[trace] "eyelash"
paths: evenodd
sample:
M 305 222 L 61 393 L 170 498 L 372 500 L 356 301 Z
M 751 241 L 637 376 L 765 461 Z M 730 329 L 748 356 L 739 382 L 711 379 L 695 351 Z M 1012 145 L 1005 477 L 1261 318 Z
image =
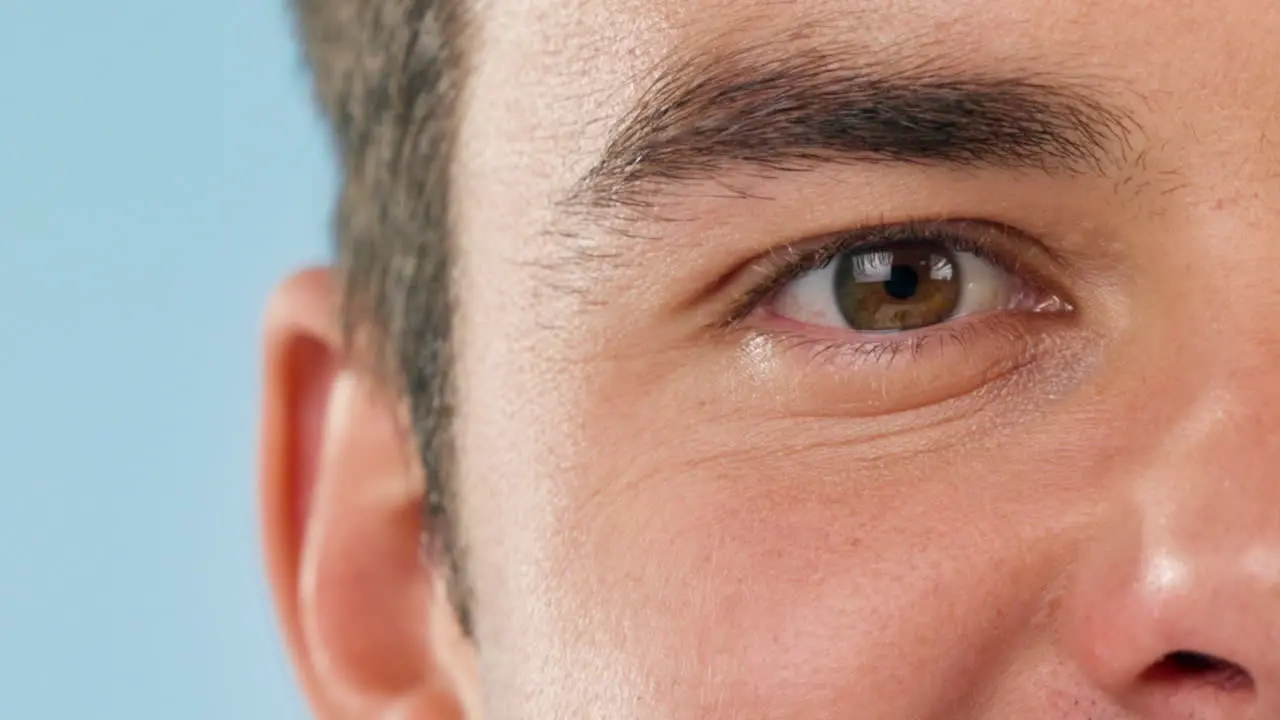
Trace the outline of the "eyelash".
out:
M 971 253 L 1011 274 L 1017 275 L 1037 289 L 1045 286 L 1037 272 L 1026 278 L 1025 265 L 1007 245 L 1023 235 L 1009 226 L 978 220 L 928 220 L 879 225 L 837 233 L 774 251 L 752 264 L 766 276 L 733 305 L 724 324 L 725 328 L 737 327 L 778 294 L 787 284 L 808 272 L 820 270 L 844 253 L 888 247 L 905 242 L 933 242 L 956 252 Z M 831 355 L 849 356 L 852 361 L 886 364 L 903 355 L 918 355 L 929 343 L 952 342 L 963 346 L 978 328 L 968 322 L 959 321 L 921 330 L 870 336 L 847 332 L 840 338 L 824 338 L 788 332 L 780 333 L 783 341 L 807 352 L 815 358 Z M 1015 332 L 1019 330 L 1007 317 L 1002 323 L 998 315 L 987 319 L 1004 325 L 998 331 Z

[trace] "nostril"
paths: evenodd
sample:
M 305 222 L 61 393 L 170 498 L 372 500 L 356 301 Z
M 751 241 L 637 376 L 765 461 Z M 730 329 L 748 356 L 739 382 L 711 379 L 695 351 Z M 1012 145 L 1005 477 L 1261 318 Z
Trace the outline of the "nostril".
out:
M 1179 672 L 1189 674 L 1201 674 L 1219 671 L 1232 664 L 1226 661 L 1202 653 L 1187 651 L 1178 651 L 1166 655 L 1163 661 Z
M 1231 692 L 1252 689 L 1253 679 L 1244 668 L 1234 663 L 1214 656 L 1199 652 L 1180 650 L 1168 654 L 1144 673 L 1148 681 L 1167 683 L 1198 682 L 1209 684 L 1220 690 Z

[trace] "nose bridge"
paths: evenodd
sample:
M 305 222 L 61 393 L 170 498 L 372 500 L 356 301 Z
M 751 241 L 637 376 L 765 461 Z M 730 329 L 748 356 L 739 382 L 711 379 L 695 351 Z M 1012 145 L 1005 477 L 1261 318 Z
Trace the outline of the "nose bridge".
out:
M 1280 405 L 1263 396 L 1230 395 L 1233 401 L 1211 405 L 1167 441 L 1159 456 L 1137 472 L 1132 491 L 1137 528 L 1133 582 L 1145 611 L 1160 623 L 1159 632 L 1188 649 L 1214 654 L 1213 646 L 1234 662 L 1269 668 L 1274 684 L 1280 684 L 1280 428 L 1276 420 Z M 1234 636 L 1225 629 L 1235 623 L 1242 624 Z M 1268 636 L 1266 644 L 1255 646 L 1255 641 Z
M 1280 399 L 1280 237 L 1273 230 L 1280 226 L 1280 183 L 1236 180 L 1215 200 L 1199 198 L 1184 238 L 1194 260 L 1176 259 L 1177 269 L 1169 268 L 1152 308 L 1158 335 L 1147 337 L 1168 361 L 1152 369 L 1148 406 L 1142 413 L 1166 429 L 1157 454 L 1169 460 L 1171 473 L 1187 463 L 1215 473 L 1263 474 L 1280 465 L 1280 456 L 1273 463 L 1267 459 L 1280 451 Z
M 1138 485 L 1156 493 L 1162 488 L 1170 492 L 1209 493 L 1205 500 L 1229 500 L 1222 493 L 1232 486 L 1240 492 L 1236 497 L 1276 495 L 1278 488 L 1272 480 L 1280 471 L 1280 355 L 1274 360 L 1259 355 L 1253 348 L 1240 352 L 1221 344 L 1213 357 L 1186 369 L 1187 374 L 1200 376 L 1172 382 L 1183 384 L 1181 390 L 1170 390 L 1188 394 L 1164 420 L 1165 432 L 1147 457 L 1139 457 Z

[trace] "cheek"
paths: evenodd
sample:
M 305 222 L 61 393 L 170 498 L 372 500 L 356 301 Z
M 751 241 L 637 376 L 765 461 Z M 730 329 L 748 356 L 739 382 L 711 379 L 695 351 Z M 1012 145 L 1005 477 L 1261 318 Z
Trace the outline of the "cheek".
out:
M 966 704 L 1000 657 L 1043 610 L 1043 589 L 1055 576 L 1089 496 L 1075 480 L 1085 456 L 1064 449 L 1058 458 L 1059 478 L 1042 471 L 1056 450 L 1049 441 L 1013 452 L 1001 445 L 884 461 L 856 460 L 840 445 L 800 445 L 784 450 L 743 440 L 754 435 L 731 422 L 719 422 L 715 433 L 693 433 L 686 427 L 612 435 L 624 422 L 616 420 L 600 426 L 599 452 L 558 514 L 564 542 L 557 545 L 551 616 L 573 619 L 583 658 L 608 658 L 615 671 L 608 683 L 626 682 L 625 700 L 611 706 L 612 717 L 730 718 L 851 717 L 870 702 L 884 718 L 924 717 Z M 630 452 L 638 448 L 665 448 L 663 453 Z M 587 672 L 581 682 L 599 683 Z M 760 436 L 787 437 L 777 430 Z
M 1131 409 L 1099 396 L 1079 396 L 1075 411 L 1045 393 L 1077 387 L 1076 373 L 1013 387 L 963 411 L 889 419 L 815 416 L 821 393 L 803 392 L 803 408 L 780 400 L 798 393 L 763 392 L 737 372 L 700 360 L 696 353 L 649 355 L 618 368 L 605 364 L 539 367 L 513 343 L 488 343 L 468 367 L 494 369 L 469 387 L 458 426 L 468 570 L 476 590 L 478 634 L 488 707 L 493 717 L 726 718 L 857 718 L 869 708 L 886 720 L 952 716 L 955 708 L 975 706 L 1045 613 L 1046 589 L 1061 577 L 1089 516 L 1101 502 L 1111 449 L 1136 440 L 1113 431 Z

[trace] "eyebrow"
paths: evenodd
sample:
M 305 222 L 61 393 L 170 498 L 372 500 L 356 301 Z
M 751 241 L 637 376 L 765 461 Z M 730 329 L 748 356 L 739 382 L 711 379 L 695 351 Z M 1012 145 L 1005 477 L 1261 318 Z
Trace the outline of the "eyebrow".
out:
M 887 163 L 1101 173 L 1124 162 L 1136 124 L 1127 113 L 1096 95 L 1099 82 L 1048 75 L 973 69 L 956 60 L 901 62 L 855 60 L 859 53 L 761 51 L 757 47 L 726 57 L 670 58 L 663 64 L 649 88 L 617 125 L 598 160 L 574 186 L 567 204 L 590 209 L 650 205 L 666 191 L 733 171 L 767 173 L 806 170 L 822 164 Z

